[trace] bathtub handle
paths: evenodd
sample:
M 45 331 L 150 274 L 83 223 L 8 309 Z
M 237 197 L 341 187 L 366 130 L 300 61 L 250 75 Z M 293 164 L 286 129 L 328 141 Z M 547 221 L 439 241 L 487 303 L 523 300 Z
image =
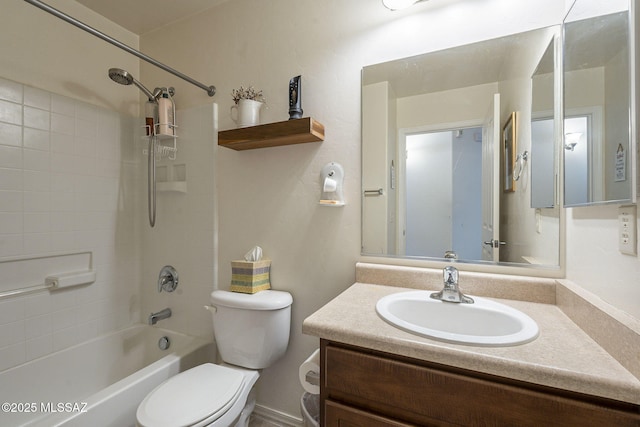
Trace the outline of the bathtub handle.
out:
M 158 280 L 158 291 L 160 294 L 163 290 L 167 292 L 173 292 L 177 288 L 179 279 L 177 270 L 173 267 L 169 265 L 165 265 L 161 270 Z
M 209 305 L 205 305 L 204 308 L 209 311 L 210 311 L 215 314 L 217 310 L 218 309 L 214 306 Z

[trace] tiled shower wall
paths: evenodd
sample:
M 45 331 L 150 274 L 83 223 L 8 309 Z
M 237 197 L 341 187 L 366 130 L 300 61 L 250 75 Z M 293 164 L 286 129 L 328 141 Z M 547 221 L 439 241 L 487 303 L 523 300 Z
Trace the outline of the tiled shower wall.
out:
M 140 320 L 139 274 L 136 265 L 137 245 L 134 209 L 136 194 L 136 159 L 134 152 L 135 121 L 118 113 L 8 80 L 0 79 L 0 271 L 11 270 L 13 260 L 64 253 L 91 251 L 98 280 L 93 284 L 69 289 L 0 299 L 0 371 L 91 338 L 99 334 L 123 327 Z M 12 284 L 5 280 L 0 286 L 2 290 L 12 289 Z

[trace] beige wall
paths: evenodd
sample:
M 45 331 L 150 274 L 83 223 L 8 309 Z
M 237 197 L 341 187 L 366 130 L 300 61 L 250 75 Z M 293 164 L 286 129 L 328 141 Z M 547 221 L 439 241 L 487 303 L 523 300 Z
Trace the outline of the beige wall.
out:
M 216 286 L 227 289 L 230 278 L 229 262 L 240 257 L 257 243 L 273 261 L 272 280 L 274 288 L 291 291 L 294 298 L 291 342 L 287 356 L 274 366 L 263 371 L 258 399 L 258 403 L 290 414 L 298 414 L 298 400 L 302 391 L 297 379 L 297 367 L 318 344 L 315 338 L 302 335 L 300 330 L 303 319 L 354 282 L 354 265 L 360 254 L 360 77 L 362 66 L 556 23 L 563 7 L 552 1 L 513 5 L 497 2 L 421 3 L 409 12 L 389 12 L 378 3 L 367 0 L 339 1 L 264 1 L 234 0 L 141 37 L 141 50 L 205 83 L 217 85 L 221 130 L 235 127 L 229 116 L 231 89 L 245 84 L 264 90 L 268 106 L 262 112 L 262 123 L 288 119 L 287 88 L 289 78 L 302 73 L 302 101 L 305 114 L 322 122 L 326 128 L 326 140 L 321 143 L 239 152 L 220 147 L 217 160 L 220 270 Z M 329 161 L 339 162 L 345 167 L 345 208 L 326 208 L 317 205 L 320 194 L 319 170 Z M 206 104 L 210 100 L 203 91 L 143 63 L 142 76 L 149 87 L 172 85 L 177 89 L 176 102 L 183 107 Z M 450 25 L 453 18 L 459 25 Z

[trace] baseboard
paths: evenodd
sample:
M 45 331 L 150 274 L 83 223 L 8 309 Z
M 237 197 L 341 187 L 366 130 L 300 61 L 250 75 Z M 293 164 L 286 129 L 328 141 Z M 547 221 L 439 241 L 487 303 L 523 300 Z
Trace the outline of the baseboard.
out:
M 257 404 L 252 414 L 252 416 L 263 421 L 275 424 L 275 425 L 285 427 L 303 427 L 303 421 L 301 418 Z

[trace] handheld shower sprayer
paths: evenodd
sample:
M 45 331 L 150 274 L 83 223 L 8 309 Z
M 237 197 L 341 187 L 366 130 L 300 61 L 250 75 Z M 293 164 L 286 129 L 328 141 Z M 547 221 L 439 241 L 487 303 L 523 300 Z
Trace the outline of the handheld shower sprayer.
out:
M 157 88 L 155 89 L 154 94 L 132 76 L 131 74 L 126 71 L 122 69 L 116 68 L 110 68 L 108 72 L 109 78 L 115 82 L 122 85 L 129 85 L 133 84 L 141 90 L 148 98 L 149 102 L 156 102 L 157 98 L 161 95 L 161 89 Z
M 153 118 L 150 125 L 147 121 L 147 135 L 149 135 L 148 158 L 148 209 L 150 226 L 154 228 L 156 216 L 156 161 L 155 157 L 156 145 L 156 140 L 153 123 Z M 138 81 L 127 71 L 117 68 L 109 68 L 108 75 L 110 79 L 119 84 L 125 85 L 129 85 L 133 84 L 141 90 L 148 98 L 148 102 L 155 105 L 157 110 L 158 100 L 162 95 L 165 90 L 173 95 L 173 88 L 166 89 L 164 88 L 156 88 L 153 93 Z

